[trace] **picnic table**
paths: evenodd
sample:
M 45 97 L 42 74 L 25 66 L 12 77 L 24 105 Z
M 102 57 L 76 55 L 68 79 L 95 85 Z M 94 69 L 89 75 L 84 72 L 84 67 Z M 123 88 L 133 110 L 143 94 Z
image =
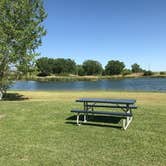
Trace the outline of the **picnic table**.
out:
M 123 121 L 122 122 L 122 127 L 125 131 L 133 119 L 133 117 L 132 110 L 137 108 L 137 106 L 135 106 L 136 100 L 132 99 L 112 99 L 94 98 L 80 98 L 82 99 L 77 99 L 76 102 L 80 102 L 83 103 L 83 110 L 78 109 L 74 109 L 70 111 L 76 113 L 77 113 L 77 124 L 80 125 L 79 121 L 79 117 L 80 115 L 84 115 L 84 122 L 87 122 L 87 118 L 88 114 L 95 115 L 105 115 L 115 117 L 121 117 Z M 103 111 L 95 110 L 95 108 L 107 108 L 118 109 L 122 110 L 120 112 L 110 111 Z

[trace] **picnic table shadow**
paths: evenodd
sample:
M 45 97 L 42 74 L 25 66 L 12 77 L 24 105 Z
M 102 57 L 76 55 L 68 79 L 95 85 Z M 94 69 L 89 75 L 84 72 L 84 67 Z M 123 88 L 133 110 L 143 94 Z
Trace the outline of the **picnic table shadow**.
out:
M 29 98 L 25 96 L 18 93 L 8 93 L 4 96 L 3 100 L 6 101 L 18 101 L 25 100 L 29 99 Z
M 87 120 L 87 121 L 85 124 L 83 121 L 83 115 L 80 115 L 80 121 L 81 125 L 99 126 L 100 127 L 109 127 L 114 128 L 121 129 L 121 126 L 118 126 L 118 125 L 120 122 L 122 118 L 120 117 L 113 117 L 107 116 L 97 115 L 93 116 L 95 115 L 88 115 Z M 66 122 L 67 124 L 71 124 L 76 125 L 76 117 L 78 116 L 74 115 L 69 117 L 65 120 L 67 120 Z

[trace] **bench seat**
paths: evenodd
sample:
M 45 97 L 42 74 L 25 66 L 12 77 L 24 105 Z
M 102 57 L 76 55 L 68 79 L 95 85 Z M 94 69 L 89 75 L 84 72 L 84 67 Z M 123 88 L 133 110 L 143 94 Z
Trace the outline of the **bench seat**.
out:
M 92 111 L 78 110 L 72 110 L 70 111 L 75 113 L 82 114 L 93 114 L 104 115 L 108 115 L 118 117 L 132 117 L 132 114 L 131 113 L 121 112 L 116 112 L 102 111 Z
M 98 105 L 93 104 L 89 104 L 86 106 L 91 107 L 100 107 L 111 108 L 115 108 L 128 109 L 126 108 L 133 109 L 137 109 L 137 106 L 133 105 L 129 105 L 127 108 L 127 106 L 119 105 L 100 105 L 96 104 Z

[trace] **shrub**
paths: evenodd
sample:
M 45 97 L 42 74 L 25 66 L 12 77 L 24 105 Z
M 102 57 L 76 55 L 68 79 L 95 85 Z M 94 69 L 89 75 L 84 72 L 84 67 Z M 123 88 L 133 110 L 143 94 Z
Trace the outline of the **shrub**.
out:
M 145 70 L 144 72 L 144 76 L 149 76 L 153 75 L 153 72 L 149 70 L 147 71 Z
M 160 75 L 165 75 L 166 73 L 166 72 L 160 72 Z
M 49 73 L 41 72 L 42 73 L 38 73 L 37 76 L 41 77 L 45 77 L 51 75 Z
M 77 74 L 80 76 L 84 76 L 85 74 L 84 67 L 83 69 L 82 65 L 77 65 Z
M 124 69 L 122 72 L 122 74 L 123 76 L 128 75 L 132 73 L 130 69 Z

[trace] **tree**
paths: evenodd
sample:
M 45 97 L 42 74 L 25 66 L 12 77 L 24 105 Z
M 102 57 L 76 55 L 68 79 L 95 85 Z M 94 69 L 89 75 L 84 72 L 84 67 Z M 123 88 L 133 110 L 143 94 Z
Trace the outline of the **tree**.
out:
M 85 74 L 84 70 L 82 66 L 83 65 L 77 65 L 77 74 L 80 76 L 84 76 Z
M 56 74 L 74 74 L 76 70 L 76 65 L 75 61 L 70 59 L 58 58 L 59 59 L 55 59 L 54 62 L 53 73 Z
M 135 63 L 130 67 L 132 68 L 132 72 L 135 73 L 142 72 L 143 70 L 139 67 L 141 66 L 136 63 Z
M 130 69 L 123 69 L 122 74 L 123 76 L 128 75 L 132 73 Z
M 82 66 L 86 75 L 97 75 L 102 73 L 102 65 L 97 61 L 91 60 L 87 60 L 85 61 L 84 61 Z
M 116 75 L 121 74 L 124 68 L 125 68 L 125 64 L 124 63 L 117 60 L 110 60 L 112 61 L 108 61 L 107 65 L 105 67 L 105 73 L 108 75 Z
M 151 70 L 144 70 L 143 73 L 144 71 L 144 76 L 150 76 L 154 74 Z
M 0 85 L 1 95 L 3 94 L 9 83 L 10 65 L 15 66 L 16 70 L 23 70 L 25 74 L 28 70 L 28 67 L 30 63 L 38 54 L 35 53 L 36 49 L 41 45 L 41 37 L 47 33 L 42 24 L 42 23 L 46 17 L 46 14 L 44 9 L 42 0 L 1 0 L 0 3 Z
M 36 65 L 40 73 L 39 74 L 39 75 L 46 76 L 52 74 L 75 74 L 76 70 L 76 64 L 74 60 L 61 58 L 54 59 L 52 58 L 43 57 L 39 59 L 38 59 L 36 63 Z
M 70 59 L 66 59 L 65 67 L 66 71 L 66 73 L 73 74 L 75 74 L 76 70 L 76 65 L 75 61 Z
M 53 74 L 54 63 L 54 59 L 45 57 L 41 57 L 43 58 L 39 58 L 36 62 L 36 65 L 40 73 L 38 74 L 41 76 L 46 76 L 51 74 L 52 72 Z

